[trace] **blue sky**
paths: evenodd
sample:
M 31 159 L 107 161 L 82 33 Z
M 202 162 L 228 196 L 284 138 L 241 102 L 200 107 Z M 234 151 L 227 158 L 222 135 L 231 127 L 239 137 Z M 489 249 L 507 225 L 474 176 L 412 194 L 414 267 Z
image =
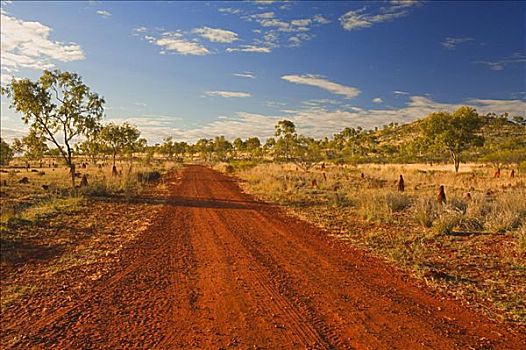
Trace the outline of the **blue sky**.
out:
M 264 138 L 272 135 L 273 127 L 278 120 L 286 118 L 294 121 L 301 133 L 318 137 L 329 136 L 348 126 L 374 127 L 393 122 L 408 122 L 438 110 L 452 110 L 462 104 L 471 105 L 481 111 L 526 115 L 526 2 L 431 2 L 409 1 L 347 2 L 343 1 L 136 2 L 30 2 L 2 1 L 2 85 L 14 77 L 37 78 L 46 67 L 78 72 L 92 89 L 106 98 L 106 121 L 131 122 L 139 126 L 151 144 L 167 136 L 186 141 L 223 134 L 230 139 L 255 135 Z M 8 109 L 8 101 L 2 96 L 1 116 L 3 137 L 10 138 L 22 135 L 25 130 L 19 115 Z

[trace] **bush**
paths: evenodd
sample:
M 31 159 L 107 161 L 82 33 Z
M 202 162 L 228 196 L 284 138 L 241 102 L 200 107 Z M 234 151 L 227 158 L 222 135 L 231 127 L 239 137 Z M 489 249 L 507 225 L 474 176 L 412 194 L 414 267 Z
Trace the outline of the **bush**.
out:
M 460 199 L 456 198 L 452 198 L 449 202 L 449 206 L 453 209 L 460 213 L 465 214 L 467 210 L 467 206 L 466 202 Z
M 146 183 L 153 182 L 158 180 L 162 177 L 161 176 L 160 172 L 156 171 L 146 171 L 142 172 L 138 172 L 137 175 L 137 180 L 142 183 Z
M 102 197 L 107 196 L 111 194 L 111 191 L 108 186 L 106 182 L 96 182 L 91 184 L 83 190 L 84 193 L 89 196 Z
M 385 197 L 385 199 L 387 206 L 391 212 L 399 212 L 403 211 L 411 206 L 411 198 L 404 194 L 396 193 L 388 193 Z
M 390 210 L 387 206 L 386 202 L 385 197 L 374 192 L 362 192 L 361 195 L 357 199 L 359 203 L 359 207 L 358 211 L 361 216 L 365 219 L 369 221 L 380 221 L 384 220 L 389 217 Z
M 427 228 L 431 228 L 436 216 L 436 208 L 435 201 L 429 198 L 423 198 L 418 201 L 415 207 L 415 218 L 418 223 L 424 227 Z
M 485 207 L 483 213 L 485 214 L 484 219 L 484 227 L 494 232 L 502 232 L 511 231 L 519 228 L 526 219 L 526 199 L 524 191 L 514 193 L 507 193 L 500 196 L 490 202 L 486 201 Z
M 440 216 L 433 227 L 434 228 L 434 232 L 438 235 L 450 234 L 454 228 L 460 224 L 462 218 L 460 214 L 456 213 L 445 213 Z

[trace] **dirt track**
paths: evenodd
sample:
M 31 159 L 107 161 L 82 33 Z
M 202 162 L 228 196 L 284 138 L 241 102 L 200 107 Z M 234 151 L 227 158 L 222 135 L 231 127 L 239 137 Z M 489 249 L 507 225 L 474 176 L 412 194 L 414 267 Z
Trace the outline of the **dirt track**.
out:
M 328 237 L 326 233 L 285 215 L 278 208 L 255 201 L 249 196 L 242 193 L 234 181 L 209 169 L 193 166 L 185 169 L 181 183 L 176 184 L 168 180 L 172 195 L 158 219 L 139 240 L 122 251 L 121 261 L 112 274 L 79 300 L 38 320 L 25 329 L 26 338 L 16 346 L 67 349 L 121 349 L 125 348 L 194 349 L 431 349 L 519 349 L 526 344 L 526 336 L 506 329 L 466 309 L 457 302 L 433 295 L 418 288 L 399 272 L 378 260 Z M 16 322 L 6 327 L 17 327 Z

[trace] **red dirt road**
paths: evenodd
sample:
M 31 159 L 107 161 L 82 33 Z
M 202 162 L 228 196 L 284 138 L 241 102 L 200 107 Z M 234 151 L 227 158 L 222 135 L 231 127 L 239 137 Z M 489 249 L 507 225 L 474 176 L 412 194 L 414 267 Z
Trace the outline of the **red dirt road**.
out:
M 231 349 L 525 349 L 526 334 L 510 330 L 466 309 L 457 302 L 423 291 L 401 273 L 382 262 L 331 238 L 324 232 L 310 225 L 284 215 L 279 208 L 258 202 L 242 192 L 233 180 L 204 167 L 191 166 L 184 169 L 182 181 L 176 185 L 170 177 L 171 196 L 158 218 L 140 238 L 122 251 L 121 261 L 112 274 L 79 300 L 38 320 L 24 330 L 26 336 L 15 346 L 21 348 L 93 349 Z

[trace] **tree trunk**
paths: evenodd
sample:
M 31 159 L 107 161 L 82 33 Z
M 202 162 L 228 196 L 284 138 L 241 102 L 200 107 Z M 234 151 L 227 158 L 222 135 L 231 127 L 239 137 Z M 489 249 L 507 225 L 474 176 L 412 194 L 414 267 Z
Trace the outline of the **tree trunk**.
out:
M 459 169 L 460 161 L 461 160 L 457 158 L 455 161 L 455 173 L 458 173 Z
M 460 164 L 460 155 L 451 150 L 450 151 L 451 157 L 454 163 L 455 173 L 458 173 L 459 168 Z
M 75 168 L 75 164 L 71 163 L 70 164 L 70 172 L 72 184 L 72 188 L 76 187 L 75 186 L 75 174 L 76 170 Z

